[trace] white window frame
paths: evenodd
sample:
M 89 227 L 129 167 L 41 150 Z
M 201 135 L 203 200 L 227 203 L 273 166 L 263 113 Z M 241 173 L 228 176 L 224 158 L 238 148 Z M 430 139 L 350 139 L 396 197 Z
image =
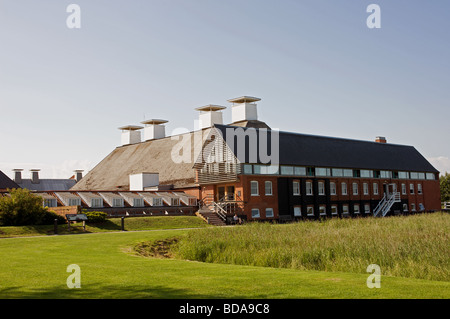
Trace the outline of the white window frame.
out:
M 272 185 L 272 181 L 265 181 L 265 195 L 267 196 L 269 196 L 273 195 Z M 267 191 L 269 190 L 270 192 Z M 269 184 L 269 188 L 268 186 Z
M 416 207 L 415 203 L 411 203 L 411 211 L 415 212 L 416 211 Z
M 403 211 L 406 212 L 408 211 L 408 204 L 404 203 L 403 206 Z
M 250 181 L 250 188 L 251 196 L 259 196 L 259 185 L 258 181 Z M 256 190 L 256 192 L 253 191 Z M 254 187 L 255 186 L 257 187 Z
M 307 216 L 314 216 L 314 207 L 312 206 L 307 206 Z
M 422 188 L 422 184 L 420 183 L 418 184 L 417 185 L 417 194 L 421 195 L 423 193 Z
M 407 195 L 407 193 L 406 184 L 404 183 L 401 184 L 402 191 L 402 195 Z
M 260 210 L 257 208 L 252 208 L 251 210 L 251 214 L 252 218 L 260 218 Z
M 330 195 L 337 195 L 336 183 L 334 182 L 330 182 Z
M 313 196 L 313 186 L 312 182 L 306 182 L 306 195 L 309 196 Z
M 348 195 L 348 191 L 347 184 L 346 182 L 342 182 L 341 185 L 341 194 L 344 195 Z
M 318 195 L 322 195 L 321 196 L 325 195 L 325 183 L 323 182 L 318 182 Z
M 300 181 L 295 180 L 294 182 L 293 180 L 293 195 L 296 196 L 300 196 Z
M 301 207 L 302 206 L 294 206 L 294 217 L 300 217 L 302 216 Z
M 413 195 L 415 194 L 414 185 L 413 183 L 410 183 L 410 194 Z
M 375 195 L 379 195 L 379 184 L 377 183 L 373 183 L 373 194 Z
M 321 216 L 325 216 L 326 214 L 326 206 L 324 205 L 320 205 L 319 208 L 319 213 Z
M 348 204 L 344 204 L 342 207 L 342 214 L 344 215 L 348 215 L 349 213 L 349 206 Z
M 360 205 L 358 204 L 354 204 L 353 209 L 354 214 L 360 214 Z
M 359 187 L 358 183 L 354 183 L 356 182 L 352 183 L 352 194 L 355 195 L 359 195 Z
M 331 214 L 334 215 L 338 215 L 338 209 L 337 205 L 332 205 L 331 208 Z
M 371 213 L 370 208 L 370 204 L 364 204 L 364 212 L 367 214 Z
M 367 183 L 363 183 L 363 194 L 365 195 L 369 195 L 369 184 Z
M 266 218 L 269 218 L 274 217 L 274 213 L 273 208 L 266 208 L 265 210 Z

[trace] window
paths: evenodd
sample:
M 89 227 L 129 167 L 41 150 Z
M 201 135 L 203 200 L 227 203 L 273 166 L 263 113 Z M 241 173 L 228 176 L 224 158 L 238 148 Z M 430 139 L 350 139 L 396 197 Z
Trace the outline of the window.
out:
M 269 175 L 274 175 L 278 174 L 278 165 L 255 165 L 253 166 L 254 174 Z
M 258 182 L 256 181 L 252 181 L 250 182 L 251 190 L 251 196 L 257 196 L 259 195 Z
M 134 198 L 133 201 L 133 206 L 136 207 L 144 207 L 144 200 L 141 198 Z M 174 205 L 173 202 L 172 201 L 172 205 Z M 175 205 L 175 206 L 179 206 L 177 205 Z
M 361 175 L 360 170 L 353 170 L 353 177 L 357 178 L 360 177 L 361 177 Z
M 343 215 L 347 215 L 349 212 L 349 206 L 347 205 L 343 205 Z
M 374 195 L 378 195 L 379 193 L 378 183 L 373 183 L 373 193 Z
M 403 204 L 403 211 L 406 212 L 408 211 L 408 206 L 405 202 L 405 204 Z
M 244 174 L 252 174 L 252 165 L 248 164 L 244 164 L 243 167 Z
M 331 170 L 328 168 L 315 168 L 315 176 L 331 176 Z
M 424 203 L 419 203 L 419 209 L 420 211 L 424 211 L 425 209 L 424 205 L 422 204 Z
M 406 195 L 407 194 L 406 185 L 407 184 L 403 183 L 401 184 L 402 194 L 402 195 Z
M 319 212 L 321 216 L 322 216 L 326 215 L 326 207 L 325 205 L 321 205 L 320 207 L 319 205 Z
M 44 207 L 57 207 L 57 200 L 55 199 L 44 199 L 43 204 Z
M 371 213 L 370 212 L 370 204 L 365 204 L 364 207 L 364 212 L 367 214 Z
M 112 206 L 115 207 L 122 207 L 124 206 L 124 202 L 122 198 L 113 198 L 112 202 Z
M 307 170 L 307 176 L 315 176 L 315 169 L 312 167 L 308 167 Z
M 308 206 L 307 209 L 307 216 L 314 216 L 314 207 L 312 206 Z
M 103 202 L 101 198 L 92 198 L 91 201 L 91 207 L 101 207 L 103 206 Z
M 419 176 L 417 172 L 411 172 L 410 174 L 410 178 L 413 179 L 418 179 Z
M 162 199 L 163 198 L 153 198 L 153 206 L 163 206 Z
M 414 194 L 414 184 L 410 184 L 410 194 Z
M 179 206 L 180 204 L 180 200 L 175 198 L 172 198 L 172 206 Z M 144 207 L 144 203 L 143 199 L 139 199 L 139 205 L 135 205 L 135 206 Z
M 368 183 L 363 183 L 363 191 L 364 195 L 369 195 L 369 188 Z
M 429 180 L 435 180 L 435 174 L 433 173 L 426 173 L 426 179 Z
M 422 185 L 421 184 L 417 184 L 417 192 L 418 194 L 422 194 Z
M 425 178 L 425 173 L 418 173 L 418 179 L 424 180 Z
M 294 174 L 297 176 L 306 176 L 306 167 L 294 167 Z
M 353 195 L 358 195 L 358 183 L 353 183 L 352 185 Z
M 338 210 L 336 205 L 332 205 L 331 208 L 331 214 L 334 215 L 338 215 Z
M 319 195 L 325 195 L 325 187 L 324 182 L 318 182 L 318 191 Z
M 343 171 L 344 170 L 340 169 L 333 168 L 332 171 L 332 176 L 342 177 L 343 175 Z
M 353 208 L 354 214 L 359 214 L 360 212 L 360 205 L 358 204 L 354 204 L 354 210 Z
M 312 182 L 306 182 L 306 195 L 313 195 Z
M 67 206 L 81 206 L 81 199 L 77 198 L 69 198 L 68 203 L 69 205 Z
M 260 213 L 259 209 L 257 209 L 253 208 L 251 211 L 252 218 L 258 218 L 260 217 Z
M 266 214 L 266 218 L 274 217 L 273 208 L 266 208 L 265 212 Z
M 290 166 L 281 166 L 281 175 L 294 175 L 294 167 Z
M 301 217 L 301 207 L 299 206 L 295 206 L 294 209 L 294 216 L 297 217 Z
M 411 211 L 416 211 L 416 208 L 415 203 L 412 203 L 411 206 Z
M 360 173 L 361 177 L 366 178 L 373 178 L 373 171 L 371 170 L 361 170 Z
M 342 196 L 343 195 L 347 195 L 347 185 L 344 181 L 341 185 Z
M 353 177 L 353 170 L 351 169 L 344 169 L 343 172 L 343 176 L 346 177 Z
M 336 195 L 336 184 L 335 182 L 331 182 L 330 185 L 330 195 Z
M 380 171 L 380 178 L 390 178 L 392 177 L 391 172 L 392 171 Z
M 402 171 L 398 172 L 398 175 L 399 179 L 408 179 L 408 172 L 407 172 Z
M 298 196 L 300 195 L 300 182 L 298 181 L 293 181 L 293 195 Z
M 272 182 L 270 181 L 265 181 L 265 195 L 272 195 Z

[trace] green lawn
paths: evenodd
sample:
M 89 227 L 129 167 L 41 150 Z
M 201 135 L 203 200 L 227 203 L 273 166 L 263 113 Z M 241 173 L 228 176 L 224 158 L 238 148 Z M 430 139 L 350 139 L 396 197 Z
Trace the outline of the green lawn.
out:
M 154 216 L 152 217 L 129 217 L 125 218 L 125 230 L 131 231 L 144 230 L 169 229 L 189 228 L 208 227 L 212 227 L 196 216 Z M 36 225 L 34 226 L 12 226 L 0 227 L 0 238 L 9 237 L 38 236 L 54 234 L 54 225 Z M 121 218 L 112 218 L 103 223 L 95 224 L 86 223 L 86 232 L 91 233 L 117 231 L 121 231 Z M 58 234 L 64 234 L 83 233 L 82 223 L 78 223 L 73 225 L 70 232 L 68 229 L 68 225 L 66 224 L 58 226 Z
M 188 230 L 154 230 L 156 231 L 95 233 L 88 234 L 23 238 L 0 238 L 0 298 L 249 298 L 450 298 L 450 282 L 432 281 L 407 278 L 382 276 L 380 289 L 369 289 L 366 285 L 366 280 L 369 274 L 359 274 L 339 272 L 309 271 L 294 269 L 204 263 L 173 259 L 146 258 L 133 255 L 131 247 L 142 241 L 152 241 L 177 236 L 184 236 Z M 66 284 L 66 279 L 70 274 L 65 271 L 69 264 L 78 264 L 81 269 L 81 289 L 69 289 Z

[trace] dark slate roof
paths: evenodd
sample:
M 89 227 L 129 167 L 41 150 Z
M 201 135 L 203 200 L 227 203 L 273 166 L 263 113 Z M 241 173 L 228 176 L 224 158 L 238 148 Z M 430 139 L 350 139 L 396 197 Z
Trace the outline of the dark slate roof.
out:
M 428 172 L 439 173 L 413 146 L 374 142 L 340 138 L 320 136 L 279 131 L 279 164 L 284 165 L 312 166 L 319 167 L 354 168 L 365 169 Z M 259 151 L 259 141 L 263 131 L 267 131 L 267 149 L 271 150 L 271 131 L 254 128 L 240 128 L 250 135 L 253 132 L 247 132 L 247 130 L 254 130 L 256 134 L 256 138 Z M 245 148 L 245 160 L 239 158 L 241 162 L 250 163 L 265 163 L 258 155 L 257 161 L 250 161 L 248 154 L 250 139 L 246 137 Z M 237 128 L 229 125 L 215 125 L 226 141 L 227 133 L 227 128 Z M 238 144 L 235 139 L 234 146 L 232 150 L 237 157 Z
M 7 189 L 20 188 L 17 184 L 1 171 L 0 172 L 0 189 Z
M 64 191 L 68 190 L 76 184 L 76 179 L 39 179 L 39 183 L 32 183 L 30 179 L 22 179 L 22 181 L 19 185 L 23 188 L 28 189 L 34 191 Z

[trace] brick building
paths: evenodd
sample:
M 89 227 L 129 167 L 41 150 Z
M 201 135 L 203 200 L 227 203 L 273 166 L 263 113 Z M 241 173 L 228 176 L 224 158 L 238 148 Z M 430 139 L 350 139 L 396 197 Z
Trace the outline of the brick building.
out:
M 246 96 L 229 100 L 232 104 L 232 124 L 223 125 L 222 114 L 223 106 L 211 105 L 195 109 L 200 112 L 198 130 L 170 137 L 165 135 L 164 124 L 168 121 L 150 120 L 141 123 L 146 127 L 130 125 L 122 128 L 122 143 L 71 189 L 83 190 L 121 191 L 130 190 L 130 175 L 146 172 L 152 172 L 159 175 L 158 186 L 196 196 L 201 206 L 200 212 L 217 214 L 224 219 L 228 219 L 236 213 L 247 220 L 289 220 L 303 218 L 366 216 L 372 215 L 383 216 L 390 214 L 440 209 L 439 172 L 412 146 L 387 143 L 385 137 L 377 137 L 375 141 L 369 141 L 319 136 L 273 130 L 265 123 L 258 119 L 256 102 L 261 99 Z M 141 130 L 145 137 L 141 141 Z

